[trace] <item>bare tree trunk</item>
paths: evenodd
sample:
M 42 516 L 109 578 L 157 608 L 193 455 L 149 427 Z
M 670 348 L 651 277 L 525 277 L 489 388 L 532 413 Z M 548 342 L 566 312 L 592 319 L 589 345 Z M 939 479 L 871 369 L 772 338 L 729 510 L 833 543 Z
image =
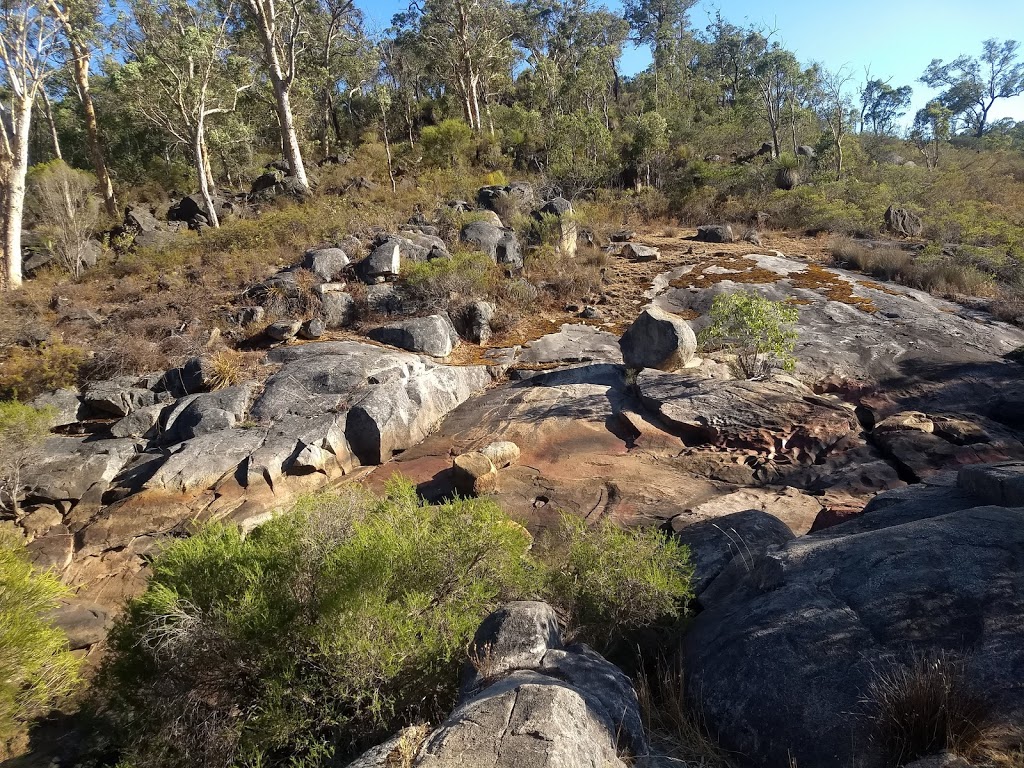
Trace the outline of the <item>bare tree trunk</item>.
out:
M 43 106 L 44 115 L 47 121 L 55 155 L 58 160 L 63 160 L 57 129 L 53 116 L 50 101 L 44 89 L 40 89 L 40 93 Z
M 387 166 L 393 193 L 397 193 L 397 185 L 393 167 L 393 161 L 390 143 L 387 120 L 387 111 L 381 103 L 382 123 L 382 131 L 386 150 Z
M 7 289 L 19 288 L 22 284 L 22 262 L 21 233 L 26 187 L 26 178 L 29 161 L 28 147 L 32 112 L 32 98 L 24 98 L 17 105 L 17 111 L 12 116 L 13 128 L 11 145 L 11 161 L 7 178 L 3 217 L 3 252 L 5 283 Z
M 208 179 L 205 145 L 205 126 L 201 116 L 196 126 L 193 148 L 196 170 L 200 188 L 200 192 L 209 215 L 208 219 L 211 226 L 219 229 L 219 222 Z
M 89 84 L 89 60 L 87 54 L 76 43 L 71 43 L 73 58 L 73 72 L 77 90 L 83 109 L 89 154 L 108 216 L 118 218 L 119 210 L 111 179 L 105 160 L 105 156 L 100 136 L 99 127 Z M 70 39 L 73 33 L 69 26 L 65 24 L 65 33 Z

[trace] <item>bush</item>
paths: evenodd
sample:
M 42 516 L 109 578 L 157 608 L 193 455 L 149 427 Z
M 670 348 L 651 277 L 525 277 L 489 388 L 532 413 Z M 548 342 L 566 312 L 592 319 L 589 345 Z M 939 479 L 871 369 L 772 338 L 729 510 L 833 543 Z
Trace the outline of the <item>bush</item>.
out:
M 425 127 L 421 133 L 421 143 L 425 158 L 434 165 L 444 168 L 460 167 L 465 164 L 473 144 L 473 130 L 459 119 L 446 119 L 437 125 Z
M 97 182 L 91 174 L 71 168 L 59 159 L 45 165 L 34 168 L 29 179 L 29 209 L 38 223 L 38 230 L 61 265 L 76 281 L 83 272 L 91 238 L 95 232 L 99 219 L 99 198 L 93 193 Z
M 450 259 L 436 259 L 426 262 L 407 262 L 403 264 L 402 275 L 405 290 L 408 295 L 428 308 L 446 310 L 451 305 L 491 294 L 500 281 L 501 275 L 496 265 L 484 254 L 477 252 L 458 252 Z
M 634 629 L 677 620 L 683 615 L 686 602 L 692 598 L 691 581 L 693 572 L 688 549 L 656 529 L 623 529 L 604 519 L 590 528 L 581 518 L 566 515 L 561 518 L 561 524 L 547 533 L 539 556 L 552 565 L 547 582 L 548 600 L 562 610 L 567 623 L 577 636 L 607 652 Z
M 19 496 L 21 492 L 21 474 L 22 470 L 38 458 L 41 446 L 48 435 L 54 420 L 53 408 L 38 409 L 15 401 L 0 401 L 0 509 L 7 509 L 17 518 L 19 514 Z
M 668 545 L 659 534 L 615 533 L 607 523 L 591 535 L 582 524 L 567 526 L 565 577 L 547 576 L 549 566 L 530 556 L 531 536 L 488 499 L 459 500 L 440 506 L 424 506 L 406 481 L 395 481 L 380 499 L 352 488 L 340 496 L 321 495 L 305 498 L 291 514 L 279 516 L 245 538 L 236 529 L 213 525 L 169 546 L 154 562 L 147 593 L 132 601 L 109 635 L 110 654 L 98 678 L 99 704 L 127 766 L 319 765 L 348 756 L 413 722 L 443 718 L 456 701 L 459 668 L 478 623 L 502 602 L 546 595 L 589 625 L 620 621 L 631 627 L 678 616 L 688 589 L 689 569 L 679 548 Z
M 798 308 L 783 302 L 774 302 L 752 292 L 741 292 L 732 294 L 721 294 L 715 297 L 711 311 L 711 325 L 701 333 L 701 342 L 706 347 L 723 348 L 736 352 L 736 369 L 745 379 L 769 375 L 776 368 L 789 371 L 794 369 L 796 361 L 793 355 L 797 334 L 790 326 L 798 320 Z
M 56 339 L 45 343 L 36 348 L 13 347 L 8 350 L 7 355 L 0 363 L 0 398 L 15 399 L 30 399 L 45 391 L 73 386 L 77 380 L 79 369 L 86 357 L 84 350 Z
M 28 562 L 21 542 L 0 530 L 0 744 L 13 736 L 32 718 L 44 713 L 55 701 L 71 692 L 76 684 L 79 662 L 67 649 L 67 636 L 52 625 L 48 616 L 68 590 L 53 575 L 36 573 Z

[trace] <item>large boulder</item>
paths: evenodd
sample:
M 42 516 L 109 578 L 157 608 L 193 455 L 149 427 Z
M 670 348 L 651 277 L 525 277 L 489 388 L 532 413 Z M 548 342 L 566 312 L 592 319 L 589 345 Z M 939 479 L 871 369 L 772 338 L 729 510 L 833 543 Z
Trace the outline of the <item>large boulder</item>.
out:
M 644 309 L 619 341 L 624 364 L 631 369 L 652 368 L 666 371 L 682 368 L 693 358 L 697 345 L 695 334 L 685 320 L 655 306 L 651 305 Z
M 735 241 L 736 237 L 731 225 L 726 224 L 724 225 L 705 225 L 697 227 L 697 241 L 715 243 L 730 243 Z
M 228 387 L 214 392 L 187 396 L 179 400 L 169 409 L 163 424 L 162 442 L 172 444 L 233 427 L 243 420 L 255 385 L 250 383 Z
M 696 618 L 681 642 L 690 691 L 725 747 L 745 756 L 742 764 L 783 768 L 793 765 L 860 765 L 869 768 L 890 765 L 871 726 L 871 707 L 864 699 L 873 680 L 887 669 L 944 651 L 965 656 L 965 684 L 984 695 L 994 725 L 1017 726 L 1024 718 L 1024 690 L 1015 671 L 1024 668 L 1024 644 L 1019 640 L 1024 608 L 1024 508 L 983 506 L 984 500 L 949 487 L 916 487 L 879 496 L 853 521 L 785 543 L 771 551 L 734 559 L 707 589 L 715 598 Z
M 468 223 L 461 231 L 460 238 L 462 242 L 473 246 L 489 256 L 497 264 L 513 269 L 521 269 L 523 265 L 523 257 L 520 245 L 513 231 L 501 228 L 491 223 L 482 221 Z
M 435 357 L 447 357 L 452 351 L 458 339 L 452 324 L 446 316 L 432 315 L 427 317 L 415 318 L 390 324 L 371 330 L 367 335 L 373 340 L 413 352 L 423 353 Z
M 344 284 L 324 284 L 319 292 L 323 311 L 323 319 L 326 330 L 336 330 L 349 326 L 355 318 L 356 306 L 354 298 L 348 293 L 343 290 Z M 328 290 L 326 286 L 337 286 L 338 290 L 332 289 Z
M 304 255 L 303 267 L 313 272 L 320 278 L 326 282 L 331 282 L 340 277 L 350 261 L 344 250 L 336 247 L 321 247 L 308 250 Z
M 374 284 L 397 279 L 401 268 L 401 243 L 396 239 L 392 238 L 378 245 L 358 266 L 360 277 L 367 283 Z
M 459 334 L 468 341 L 478 344 L 486 344 L 490 339 L 492 331 L 491 322 L 494 316 L 495 309 L 494 305 L 487 301 L 477 300 L 463 307 L 453 315 L 452 319 Z
M 137 377 L 129 376 L 104 381 L 96 382 L 87 386 L 82 395 L 82 402 L 88 409 L 102 416 L 120 418 L 139 408 L 156 404 L 158 396 Z
M 641 758 L 649 753 L 635 693 L 624 674 L 585 645 L 564 646 L 553 609 L 543 603 L 518 602 L 508 604 L 483 622 L 469 651 L 476 667 L 470 670 L 462 689 L 462 700 L 449 718 L 406 751 L 403 764 L 415 768 L 467 768 L 486 765 L 496 768 L 526 768 L 531 766 L 557 768 L 624 768 L 623 750 Z M 351 765 L 361 768 L 384 768 L 393 764 L 401 746 L 392 741 L 368 752 Z
M 574 211 L 571 202 L 561 197 L 555 197 L 533 212 L 533 216 L 537 221 L 542 221 L 547 217 L 553 218 L 557 223 L 557 249 L 565 256 L 574 257 L 576 253 L 579 233 L 577 223 L 573 215 Z
M 913 238 L 920 237 L 923 231 L 923 223 L 918 215 L 904 208 L 896 206 L 891 206 L 885 210 L 884 218 L 886 230 L 891 233 L 900 236 Z

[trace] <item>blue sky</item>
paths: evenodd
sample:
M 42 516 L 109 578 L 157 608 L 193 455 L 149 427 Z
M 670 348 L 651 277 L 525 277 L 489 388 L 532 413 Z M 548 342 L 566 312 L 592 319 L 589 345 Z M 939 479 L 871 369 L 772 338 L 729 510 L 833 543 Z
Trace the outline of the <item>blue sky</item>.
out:
M 858 0 L 829 6 L 817 0 L 789 0 L 771 5 L 759 0 L 703 0 L 690 12 L 691 24 L 698 29 L 704 28 L 717 7 L 730 22 L 740 25 L 752 23 L 779 29 L 779 38 L 805 63 L 817 60 L 834 69 L 847 65 L 862 82 L 865 65 L 870 65 L 872 77 L 891 78 L 894 86 L 909 84 L 914 88 L 913 111 L 923 105 L 933 93 L 916 80 L 934 57 L 949 61 L 962 53 L 978 55 L 984 38 L 1024 40 L 1024 1 L 1015 0 Z M 386 29 L 394 12 L 406 8 L 408 0 L 356 0 L 373 28 Z M 1011 100 L 999 100 L 993 109 L 992 118 L 1010 117 L 1024 121 L 1024 95 Z M 627 52 L 621 69 L 628 74 L 644 69 L 650 61 L 649 53 L 642 49 Z M 618 0 L 609 0 L 604 4 L 614 10 L 620 7 Z

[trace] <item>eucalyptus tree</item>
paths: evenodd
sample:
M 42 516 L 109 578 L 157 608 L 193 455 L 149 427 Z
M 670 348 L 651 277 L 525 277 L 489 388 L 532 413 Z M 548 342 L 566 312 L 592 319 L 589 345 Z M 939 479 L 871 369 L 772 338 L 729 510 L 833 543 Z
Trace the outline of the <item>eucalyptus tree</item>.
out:
M 835 155 L 835 172 L 837 181 L 842 179 L 844 167 L 844 140 L 855 123 L 856 111 L 847 89 L 854 76 L 844 67 L 834 72 L 822 67 L 815 67 L 813 71 L 816 75 L 812 98 L 813 106 L 816 112 L 828 129 Z
M 975 136 L 979 138 L 984 135 L 990 111 L 997 99 L 1010 98 L 1024 94 L 1024 62 L 1018 60 L 1019 41 L 1007 40 L 1001 43 L 996 38 L 983 41 L 983 50 L 980 57 L 961 56 L 946 65 L 939 59 L 933 59 L 920 80 L 932 88 L 944 88 L 939 99 L 954 117 L 962 117 Z
M 892 134 L 896 127 L 896 121 L 905 114 L 910 104 L 913 91 L 909 85 L 891 87 L 886 80 L 868 78 L 860 91 L 861 107 L 860 113 L 861 131 L 865 130 L 869 125 L 872 133 L 879 135 Z
M 597 8 L 588 0 L 524 0 L 518 22 L 515 41 L 526 53 L 527 76 L 537 84 L 537 92 L 542 93 L 544 103 L 531 105 L 543 109 L 549 115 L 569 113 L 577 109 L 592 110 L 601 107 L 608 124 L 609 120 L 609 95 L 614 95 L 618 81 L 617 63 L 629 34 L 629 27 L 624 19 L 602 8 Z
M 517 52 L 513 43 L 518 9 L 507 0 L 413 0 L 407 11 L 395 17 L 396 33 L 411 35 L 415 38 L 432 73 L 442 84 L 457 94 L 467 124 L 475 131 L 482 132 L 496 81 L 510 82 L 517 59 Z
M 57 40 L 59 28 L 42 0 L 4 0 L 0 5 L 0 92 L 4 95 L 0 103 L 0 201 L 0 228 L 2 232 L 3 271 L 0 275 L 0 289 L 7 290 L 19 287 L 22 283 L 22 259 L 21 232 L 25 201 L 26 177 L 30 162 L 29 145 L 33 107 L 46 83 L 63 65 Z
M 220 226 L 212 196 L 214 187 L 207 136 L 210 118 L 235 111 L 239 95 L 253 84 L 247 77 L 247 63 L 233 53 L 229 27 L 233 6 L 205 0 L 127 0 L 127 14 L 121 18 L 121 41 L 129 58 L 117 73 L 123 92 L 133 112 L 168 134 L 190 153 L 211 226 Z
M 314 7 L 310 0 L 240 0 L 244 21 L 257 35 L 261 43 L 265 68 L 273 91 L 282 149 L 292 176 L 304 187 L 309 188 L 291 101 L 292 89 L 299 74 L 300 58 L 304 55 L 309 39 L 308 23 Z
M 938 99 L 933 99 L 925 107 L 917 112 L 909 136 L 924 158 L 929 170 L 934 170 L 939 163 L 941 145 L 950 138 L 953 115 L 952 110 Z
M 60 25 L 61 35 L 71 67 L 76 92 L 82 106 L 84 122 L 90 159 L 108 215 L 115 218 L 118 214 L 118 207 L 111 177 L 109 173 L 90 86 L 90 66 L 100 33 L 99 8 L 96 0 L 47 0 L 47 8 Z
M 697 4 L 697 0 L 623 0 L 624 16 L 633 33 L 634 40 L 637 44 L 650 46 L 652 52 L 655 81 L 655 107 L 659 105 L 661 88 L 660 82 L 673 71 L 678 71 L 683 65 L 682 50 L 689 41 L 689 25 L 687 15 L 690 9 Z
M 305 24 L 308 35 L 304 56 L 299 62 L 299 78 L 307 82 L 318 111 L 312 120 L 324 155 L 330 155 L 332 139 L 339 144 L 343 141 L 343 131 L 338 117 L 337 96 L 359 86 L 370 77 L 378 61 L 376 53 L 363 34 L 362 15 L 352 0 L 321 0 L 302 9 L 308 18 Z
M 777 158 L 781 153 L 780 131 L 786 108 L 790 108 L 791 120 L 795 123 L 796 90 L 803 75 L 800 65 L 793 53 L 785 49 L 777 42 L 770 41 L 769 37 L 753 32 L 750 37 L 757 54 L 753 59 L 749 72 L 749 83 L 754 96 L 753 100 L 757 112 L 766 123 L 771 132 L 774 152 Z

